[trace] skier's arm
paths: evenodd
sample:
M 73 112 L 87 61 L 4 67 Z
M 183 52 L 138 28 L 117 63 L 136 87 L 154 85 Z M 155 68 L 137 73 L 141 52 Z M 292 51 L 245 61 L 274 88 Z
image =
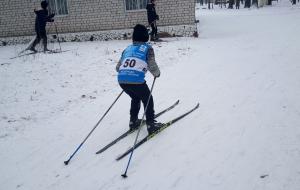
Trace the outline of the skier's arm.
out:
M 155 60 L 155 57 L 153 48 L 151 48 L 153 47 L 149 48 L 148 53 L 147 59 L 148 59 L 147 61 L 148 65 L 148 69 L 153 76 L 155 77 L 159 77 L 160 75 L 160 71 L 158 66 Z
M 53 16 L 54 18 L 55 14 L 53 13 L 51 14 L 48 16 L 47 15 L 46 21 L 49 22 L 54 22 Z
M 121 56 L 116 66 L 116 71 L 119 72 L 119 69 L 121 65 L 121 62 L 122 56 Z M 122 54 L 123 56 L 123 51 Z
M 117 64 L 116 67 L 116 71 L 119 72 L 119 69 L 121 65 L 121 59 L 120 59 Z
M 55 15 L 55 13 L 53 13 L 49 15 L 49 18 L 53 18 Z

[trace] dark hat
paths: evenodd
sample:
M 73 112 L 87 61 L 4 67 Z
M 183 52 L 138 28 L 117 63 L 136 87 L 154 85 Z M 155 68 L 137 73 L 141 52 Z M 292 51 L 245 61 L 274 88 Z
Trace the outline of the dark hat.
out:
M 147 42 L 149 40 L 149 36 L 147 28 L 144 25 L 138 24 L 134 27 L 133 31 L 132 40 L 134 41 L 143 42 Z
M 44 0 L 44 1 L 41 2 L 41 6 L 44 10 L 45 9 L 48 7 L 48 2 Z

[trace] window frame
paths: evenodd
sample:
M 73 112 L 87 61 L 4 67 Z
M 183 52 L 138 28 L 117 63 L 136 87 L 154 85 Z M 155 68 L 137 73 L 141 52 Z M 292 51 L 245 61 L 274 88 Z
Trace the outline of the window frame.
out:
M 58 6 L 57 0 L 47 0 L 50 8 L 50 1 L 54 1 L 55 4 L 54 7 L 55 5 L 54 9 L 55 7 L 54 14 L 55 12 L 55 17 L 64 17 L 69 15 L 69 4 L 68 0 L 64 0 L 66 1 L 66 6 L 67 14 L 58 14 L 58 8 L 57 4 Z
M 130 1 L 128 0 L 124 0 L 124 8 L 125 12 L 142 12 L 146 11 L 146 7 L 141 9 L 139 9 L 127 10 L 126 1 Z M 147 1 L 146 6 L 149 2 L 149 0 L 145 0 Z M 143 0 L 138 0 L 138 2 L 142 1 Z

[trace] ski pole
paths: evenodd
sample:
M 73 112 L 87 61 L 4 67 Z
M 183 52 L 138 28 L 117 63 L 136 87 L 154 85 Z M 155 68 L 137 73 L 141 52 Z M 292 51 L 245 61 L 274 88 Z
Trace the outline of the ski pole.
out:
M 54 22 L 55 28 L 57 39 L 59 44 L 60 52 L 62 51 L 59 38 L 58 33 L 57 26 Z
M 128 177 L 127 174 L 128 169 L 132 158 L 135 147 L 137 143 L 138 138 L 141 128 L 143 122 L 148 106 L 149 102 L 151 98 L 153 89 L 156 79 L 156 76 L 153 81 L 152 86 L 150 92 L 149 98 L 148 98 L 146 106 L 144 110 L 144 113 L 141 120 L 138 130 L 133 146 L 129 159 L 127 164 L 126 169 L 124 173 L 125 174 L 120 175 L 124 178 L 127 178 Z
M 101 118 L 96 124 L 92 130 L 90 132 L 85 138 L 83 141 L 74 152 L 67 161 L 64 161 L 64 164 L 67 165 L 68 165 L 68 164 L 72 158 L 77 152 L 89 137 L 93 132 L 96 128 L 106 115 L 116 102 L 122 94 L 125 91 L 122 91 L 114 101 L 108 109 Z

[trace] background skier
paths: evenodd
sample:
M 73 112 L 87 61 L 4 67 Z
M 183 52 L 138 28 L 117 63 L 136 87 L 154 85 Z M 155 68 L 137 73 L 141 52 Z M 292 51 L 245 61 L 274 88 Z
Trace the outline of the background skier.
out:
M 39 43 L 41 39 L 42 39 L 44 50 L 45 51 L 49 51 L 47 47 L 47 40 L 46 27 L 46 23 L 49 22 L 54 22 L 53 17 L 56 15 L 54 14 L 49 15 L 47 7 L 48 7 L 48 2 L 46 1 L 42 1 L 41 4 L 42 9 L 40 10 L 34 10 L 35 14 L 36 14 L 35 27 L 36 34 L 36 38 L 30 48 L 32 51 L 36 52 L 35 46 Z
M 133 44 L 128 46 L 123 52 L 121 57 L 116 67 L 118 74 L 118 80 L 119 84 L 124 91 L 131 97 L 130 120 L 129 127 L 133 130 L 138 128 L 141 120 L 138 120 L 138 115 L 140 108 L 141 100 L 146 109 L 147 102 L 149 97 L 150 97 L 149 103 L 146 112 L 146 121 L 148 133 L 150 134 L 154 132 L 160 128 L 162 124 L 158 123 L 154 120 L 154 101 L 148 86 L 145 80 L 145 73 L 149 70 L 154 77 L 160 77 L 160 71 L 157 65 L 155 60 L 154 51 L 150 44 L 148 44 L 149 36 L 147 28 L 143 25 L 138 24 L 134 28 L 133 34 L 132 36 Z
M 158 40 L 157 31 L 156 19 L 157 20 L 159 20 L 159 17 L 156 12 L 155 5 L 155 0 L 150 0 L 150 4 L 149 2 L 146 7 L 147 11 L 148 22 L 151 27 L 152 30 L 150 34 L 151 35 L 151 39 L 149 40 L 155 41 L 153 40 Z

